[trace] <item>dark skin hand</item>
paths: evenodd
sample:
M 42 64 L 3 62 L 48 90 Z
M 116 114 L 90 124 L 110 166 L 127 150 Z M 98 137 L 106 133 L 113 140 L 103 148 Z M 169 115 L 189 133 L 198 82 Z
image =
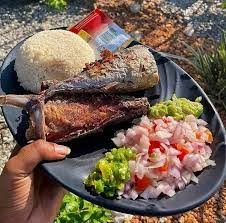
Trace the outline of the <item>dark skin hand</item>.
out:
M 62 159 L 70 153 L 70 149 L 67 147 L 43 141 L 44 140 L 38 140 L 26 146 L 14 153 L 6 164 L 0 177 L 0 223 L 52 223 L 54 220 L 59 210 L 61 203 L 66 191 L 38 169 L 37 166 L 41 161 L 46 160 L 50 161 Z

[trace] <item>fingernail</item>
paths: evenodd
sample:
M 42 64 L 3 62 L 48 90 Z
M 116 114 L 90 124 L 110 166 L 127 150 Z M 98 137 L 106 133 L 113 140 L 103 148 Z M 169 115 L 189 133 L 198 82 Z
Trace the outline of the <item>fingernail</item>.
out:
M 56 144 L 55 147 L 55 151 L 60 154 L 62 155 L 66 155 L 70 154 L 71 151 L 70 148 L 69 148 L 65 146 Z

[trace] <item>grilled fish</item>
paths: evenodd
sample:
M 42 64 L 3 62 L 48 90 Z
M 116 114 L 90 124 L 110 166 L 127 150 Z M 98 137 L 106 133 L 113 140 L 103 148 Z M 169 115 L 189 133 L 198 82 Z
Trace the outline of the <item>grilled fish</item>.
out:
M 30 126 L 26 134 L 28 140 L 41 138 L 53 142 L 64 142 L 104 130 L 108 126 L 123 122 L 129 121 L 147 113 L 149 104 L 146 98 L 136 98 L 129 96 L 108 95 L 104 94 L 80 95 L 79 94 L 73 95 L 64 94 L 60 95 L 57 95 L 46 101 L 38 95 L 10 95 L 0 96 L 0 105 L 10 105 L 24 108 L 30 115 Z
M 49 85 L 49 88 L 44 92 L 46 99 L 57 93 L 65 92 L 76 93 L 95 93 L 99 92 L 108 93 L 118 93 L 133 92 L 146 89 L 152 87 L 158 83 L 159 79 L 157 66 L 153 56 L 149 51 L 147 47 L 141 45 L 138 45 L 125 49 L 114 54 L 109 51 L 103 51 L 101 61 L 97 61 L 86 66 L 86 67 L 79 75 L 60 82 L 54 81 L 56 80 L 44 82 L 43 85 L 46 89 Z

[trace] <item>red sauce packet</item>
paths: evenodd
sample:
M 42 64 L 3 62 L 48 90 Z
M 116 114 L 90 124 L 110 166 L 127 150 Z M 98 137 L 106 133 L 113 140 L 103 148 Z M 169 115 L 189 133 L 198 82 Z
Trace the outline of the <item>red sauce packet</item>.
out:
M 68 28 L 68 30 L 75 33 L 79 35 L 85 40 L 96 50 L 98 54 L 104 49 L 107 49 L 113 52 L 122 47 L 126 47 L 132 40 L 131 36 L 127 33 L 110 19 L 104 12 L 99 9 L 96 9 L 93 11 L 86 17 L 78 23 Z

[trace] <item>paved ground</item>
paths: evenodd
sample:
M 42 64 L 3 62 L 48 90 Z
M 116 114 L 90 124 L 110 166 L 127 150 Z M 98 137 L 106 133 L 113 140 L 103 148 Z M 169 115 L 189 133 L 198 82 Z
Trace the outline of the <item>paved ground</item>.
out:
M 202 36 L 207 36 L 215 39 L 219 39 L 220 35 L 219 29 L 222 28 L 226 29 L 226 10 L 222 10 L 221 5 L 222 0 L 167 0 L 162 3 L 162 9 L 165 13 L 172 14 L 177 13 L 181 15 L 182 19 L 185 23 L 193 25 L 196 33 Z

